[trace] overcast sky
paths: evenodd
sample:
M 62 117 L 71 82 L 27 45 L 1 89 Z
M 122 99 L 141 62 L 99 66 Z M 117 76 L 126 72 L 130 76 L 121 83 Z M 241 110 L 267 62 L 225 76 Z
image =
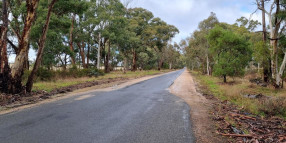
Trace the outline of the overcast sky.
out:
M 230 24 L 235 23 L 236 19 L 241 18 L 239 17 L 244 16 L 249 19 L 251 14 L 256 10 L 256 5 L 254 4 L 255 0 L 133 0 L 129 7 L 141 7 L 146 9 L 152 12 L 155 17 L 159 17 L 163 20 L 170 24 L 174 25 L 180 30 L 180 34 L 175 37 L 174 41 L 178 42 L 182 39 L 187 37 L 198 27 L 198 23 L 203 20 L 207 18 L 210 14 L 212 12 L 216 13 L 217 17 L 220 22 L 226 22 Z M 259 20 L 260 22 L 260 12 L 258 12 L 252 16 L 252 19 Z

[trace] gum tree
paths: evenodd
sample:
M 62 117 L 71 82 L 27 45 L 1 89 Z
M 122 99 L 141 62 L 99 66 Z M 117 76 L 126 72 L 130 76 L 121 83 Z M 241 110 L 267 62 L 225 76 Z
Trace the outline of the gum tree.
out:
M 210 50 L 213 55 L 215 60 L 214 71 L 214 75 L 218 76 L 222 76 L 224 80 L 224 82 L 227 82 L 227 76 L 231 76 L 232 77 L 236 76 L 240 76 L 244 74 L 244 70 L 248 63 L 251 59 L 251 51 L 249 47 L 249 44 L 244 38 L 237 35 L 231 31 L 229 30 L 223 29 L 222 27 L 216 26 L 215 28 L 211 30 L 208 36 L 208 40 L 209 40 L 211 46 Z

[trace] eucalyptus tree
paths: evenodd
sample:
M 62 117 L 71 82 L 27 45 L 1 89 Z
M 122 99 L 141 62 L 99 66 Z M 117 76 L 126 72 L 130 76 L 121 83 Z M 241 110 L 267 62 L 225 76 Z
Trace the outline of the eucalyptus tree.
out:
M 269 0 L 270 3 L 268 9 L 264 4 L 265 0 L 256 0 L 257 8 L 261 10 L 264 14 L 265 13 L 268 18 L 269 22 L 268 21 L 269 27 L 269 33 L 270 33 L 268 38 L 270 42 L 270 46 L 271 52 L 270 51 L 271 65 L 271 69 L 272 81 L 275 87 L 277 88 L 282 87 L 282 77 L 285 69 L 286 63 L 286 52 L 282 50 L 284 49 L 281 47 L 279 47 L 279 41 L 284 34 L 285 28 L 286 26 L 284 25 L 285 21 L 285 12 L 286 4 L 285 0 Z M 284 56 L 284 57 L 281 63 L 279 59 L 281 54 L 281 51 Z M 263 29 L 263 32 L 266 33 L 266 29 Z M 266 19 L 262 15 L 262 20 Z M 264 34 L 264 42 L 265 40 L 265 35 L 267 34 Z
M 134 33 L 135 33 L 135 36 L 130 40 L 132 41 L 129 46 L 131 47 L 132 59 L 132 71 L 136 71 L 137 69 L 138 52 L 139 54 L 140 52 L 141 51 L 145 51 L 146 47 L 146 43 L 147 43 L 143 36 L 145 31 L 149 26 L 150 23 L 154 16 L 153 16 L 152 12 L 142 8 L 131 8 L 133 9 L 128 9 L 127 16 L 127 17 L 129 20 L 130 28 L 129 28 L 133 33 L 129 33 L 132 35 Z
M 176 43 L 174 44 L 168 44 L 166 48 L 164 49 L 163 53 L 164 61 L 166 61 L 169 65 L 169 69 L 171 69 L 177 66 L 178 64 L 179 66 L 180 55 L 181 55 L 179 51 L 176 51 L 179 49 L 176 49 Z
M 5 90 L 8 88 L 9 76 L 10 68 L 8 64 L 7 47 L 7 42 L 8 36 L 7 38 L 8 28 L 8 14 L 9 16 L 8 9 L 8 4 L 7 0 L 3 0 L 2 5 L 2 16 L 1 14 L 2 22 L 3 22 L 0 28 L 0 64 L 0 84 L 3 86 L 0 86 L 0 90 Z
M 42 29 L 42 35 L 40 37 L 38 44 L 38 51 L 36 60 L 33 68 L 30 75 L 29 74 L 28 80 L 26 84 L 26 89 L 24 89 L 28 92 L 31 92 L 33 86 L 35 75 L 37 72 L 39 67 L 42 60 L 43 52 L 44 52 L 45 44 L 47 36 L 47 34 L 49 27 L 51 17 L 52 13 L 52 10 L 57 0 L 52 0 L 48 5 L 48 9 L 46 18 L 45 23 Z
M 111 50 L 111 46 L 117 47 L 118 45 L 117 40 L 118 42 L 118 37 L 120 36 L 123 29 L 125 28 L 126 24 L 126 18 L 124 17 L 126 13 L 125 8 L 122 3 L 118 0 L 111 0 L 110 3 L 107 8 L 106 11 L 108 13 L 109 19 L 109 24 L 105 30 L 103 32 L 104 42 L 106 42 L 106 46 L 104 43 L 102 47 L 106 48 L 104 54 L 105 57 L 104 62 L 105 68 L 105 72 L 109 72 L 110 70 L 110 66 Z
M 159 18 L 153 18 L 151 22 L 149 27 L 146 28 L 144 32 L 144 38 L 150 47 L 154 48 L 156 52 L 158 57 L 157 60 L 158 66 L 158 70 L 161 70 L 162 65 L 164 61 L 163 56 L 163 49 L 167 47 L 168 41 L 170 41 L 179 31 L 176 27 L 172 25 L 168 25 L 167 23 L 163 21 Z
M 52 0 L 48 6 L 47 14 L 46 18 L 39 41 L 39 51 L 37 57 L 36 63 L 32 72 L 29 78 L 26 90 L 22 85 L 22 77 L 24 70 L 24 65 L 28 58 L 30 35 L 34 22 L 37 18 L 36 15 L 38 11 L 38 5 L 43 1 L 37 0 L 15 1 L 11 0 L 10 7 L 12 15 L 11 25 L 11 29 L 18 40 L 18 46 L 17 46 L 11 42 L 10 44 L 15 50 L 16 56 L 15 61 L 11 69 L 11 73 L 6 75 L 6 80 L 1 82 L 1 91 L 9 93 L 19 93 L 23 91 L 27 91 L 30 92 L 33 81 L 33 77 L 35 72 L 36 72 L 42 57 L 44 45 L 46 40 L 46 35 L 48 30 L 52 9 L 56 1 L 57 0 Z M 3 17 L 4 22 L 8 20 L 4 13 L 8 14 L 7 12 L 8 2 L 4 0 L 3 12 L 4 16 Z M 7 45 L 7 41 L 5 44 L 1 46 L 1 60 L 3 55 L 7 55 L 7 50 L 2 51 L 4 46 L 4 49 Z M 8 27 L 7 23 L 4 23 L 5 27 L 4 29 L 7 34 Z M 26 12 L 21 10 L 24 6 L 26 8 Z M 13 9 L 17 7 L 21 9 L 13 11 Z M 3 39 L 9 41 L 7 37 Z
M 200 32 L 204 34 L 205 35 L 207 35 L 209 31 L 213 28 L 214 28 L 214 26 L 220 22 L 218 20 L 215 13 L 211 12 L 210 16 L 206 19 L 200 22 L 198 27 L 199 27 Z M 209 49 L 210 47 L 208 42 L 205 36 L 202 37 L 201 36 L 199 40 L 202 42 L 198 43 L 202 46 L 203 50 L 204 48 L 203 52 L 205 53 L 206 63 L 206 67 L 207 75 L 211 75 L 211 70 L 213 66 L 212 58 L 209 53 Z
M 22 91 L 23 90 L 22 81 L 22 77 L 24 69 L 25 61 L 27 61 L 28 56 L 29 44 L 29 37 L 33 23 L 36 18 L 36 13 L 39 2 L 39 0 L 26 0 L 26 12 L 24 17 L 23 27 L 20 27 L 21 34 L 19 34 L 19 38 L 16 55 L 15 61 L 11 69 L 11 74 L 10 81 L 6 83 L 11 84 L 6 87 L 9 89 L 1 89 L 5 92 L 14 93 L 18 93 Z M 21 5 L 25 2 L 20 1 Z
M 227 29 L 223 29 L 222 27 L 216 26 L 216 27 L 212 29 L 208 35 L 208 39 L 210 43 L 211 47 L 210 49 L 212 54 L 214 55 L 214 58 L 216 63 L 214 67 L 214 75 L 218 76 L 222 76 L 224 80 L 224 82 L 227 82 L 227 76 L 231 76 L 232 77 L 237 76 L 241 76 L 244 74 L 244 70 L 246 66 L 251 59 L 251 51 L 249 42 L 243 37 L 238 36 L 238 35 L 231 31 Z

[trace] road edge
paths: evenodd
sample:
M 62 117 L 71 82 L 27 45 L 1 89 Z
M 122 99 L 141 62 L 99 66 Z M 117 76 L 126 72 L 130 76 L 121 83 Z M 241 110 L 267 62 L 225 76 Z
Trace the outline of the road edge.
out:
M 101 85 L 97 85 L 76 90 L 72 92 L 67 93 L 59 94 L 54 95 L 47 99 L 33 103 L 32 103 L 25 105 L 21 105 L 17 107 L 9 108 L 1 110 L 0 111 L 0 115 L 3 115 L 18 112 L 23 110 L 26 109 L 34 108 L 41 105 L 46 104 L 48 104 L 57 101 L 73 97 L 78 97 L 83 96 L 90 93 L 95 92 L 104 92 L 116 90 L 123 88 L 142 82 L 146 81 L 150 79 L 154 78 L 168 74 L 178 71 L 179 70 L 174 70 L 176 71 L 172 71 L 164 73 L 152 75 L 149 75 L 138 78 L 126 80 L 124 81 L 119 81 L 111 83 Z

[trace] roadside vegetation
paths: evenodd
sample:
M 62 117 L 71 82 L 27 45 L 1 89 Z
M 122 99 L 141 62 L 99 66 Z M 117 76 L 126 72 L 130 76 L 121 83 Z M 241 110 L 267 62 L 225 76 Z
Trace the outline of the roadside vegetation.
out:
M 172 70 L 160 70 L 162 71 L 154 70 L 148 70 L 144 71 L 135 71 L 137 72 L 128 71 L 125 73 L 124 73 L 121 71 L 115 71 L 99 76 L 93 77 L 95 76 L 89 77 L 91 76 L 79 77 L 72 77 L 66 78 L 60 77 L 52 78 L 51 80 L 47 81 L 39 81 L 35 82 L 33 89 L 33 91 L 41 91 L 43 90 L 49 92 L 58 88 L 67 87 L 87 82 L 101 81 L 108 80 L 119 79 L 124 80 L 138 78 L 149 75 L 153 75 L 171 71 Z
M 261 87 L 255 83 L 251 83 L 249 77 L 241 78 L 235 78 L 226 83 L 221 82 L 221 79 L 217 77 L 211 77 L 204 75 L 200 74 L 197 72 L 192 72 L 192 73 L 200 83 L 206 86 L 207 88 L 203 90 L 204 94 L 213 95 L 222 101 L 229 101 L 234 104 L 238 106 L 240 109 L 255 115 L 258 115 L 263 117 L 270 116 L 277 116 L 286 119 L 286 90 L 285 88 L 278 90 L 272 87 Z
M 217 133 L 221 135 L 230 137 L 231 142 L 285 142 L 286 108 L 286 90 L 284 86 L 286 79 L 285 69 L 286 63 L 285 41 L 286 13 L 286 0 L 255 0 L 258 9 L 262 14 L 262 23 L 256 20 L 249 19 L 245 17 L 238 18 L 235 23 L 231 23 L 219 22 L 215 13 L 211 13 L 208 18 L 200 22 L 197 29 L 187 38 L 181 41 L 180 44 L 184 48 L 184 52 L 187 66 L 200 84 L 202 92 L 205 97 L 216 100 L 213 106 L 213 118 L 217 123 Z
M 54 85 L 60 87 L 84 82 L 87 77 L 99 76 L 120 69 L 124 74 L 128 71 L 145 70 L 150 70 L 175 69 L 184 67 L 184 59 L 182 55 L 178 44 L 170 42 L 179 31 L 176 27 L 165 22 L 158 17 L 154 17 L 153 13 L 145 9 L 139 7 L 135 8 L 129 8 L 130 0 L 121 2 L 120 0 L 19 0 L 2 0 L 0 4 L 2 8 L 1 10 L 0 53 L 0 92 L 7 94 L 16 94 L 24 96 L 37 89 L 45 89 L 52 90 Z M 53 81 L 55 84 L 46 85 L 51 87 L 47 87 L 38 83 Z M 28 54 L 31 49 L 36 50 L 36 55 L 30 55 Z M 14 55 L 16 59 L 10 63 L 8 59 Z M 59 79 L 71 80 L 68 83 L 59 81 Z M 127 75 L 133 75 L 129 71 Z M 145 72 L 135 74 L 145 74 Z M 31 59 L 35 56 L 35 60 Z
M 286 18 L 284 15 L 285 11 L 286 1 L 280 0 L 266 1 L 272 3 L 272 7 L 264 7 L 264 1 L 256 0 L 257 7 L 262 11 L 263 18 L 261 23 L 257 21 L 251 20 L 244 17 L 238 18 L 234 24 L 219 22 L 214 12 L 206 19 L 200 22 L 196 31 L 188 38 L 182 40 L 181 45 L 185 49 L 186 63 L 189 69 L 197 71 L 197 77 L 206 84 L 211 92 L 217 97 L 222 100 L 226 100 L 235 104 L 249 112 L 257 115 L 266 116 L 278 116 L 286 119 L 286 103 L 285 99 L 286 93 L 283 84 L 285 80 L 285 66 L 286 62 L 285 45 L 285 22 Z M 270 16 L 270 20 L 274 18 L 277 26 L 273 27 L 272 22 L 267 30 L 266 27 L 265 15 Z M 273 12 L 269 15 L 267 11 L 269 8 Z M 260 27 L 262 25 L 262 32 L 257 32 Z

